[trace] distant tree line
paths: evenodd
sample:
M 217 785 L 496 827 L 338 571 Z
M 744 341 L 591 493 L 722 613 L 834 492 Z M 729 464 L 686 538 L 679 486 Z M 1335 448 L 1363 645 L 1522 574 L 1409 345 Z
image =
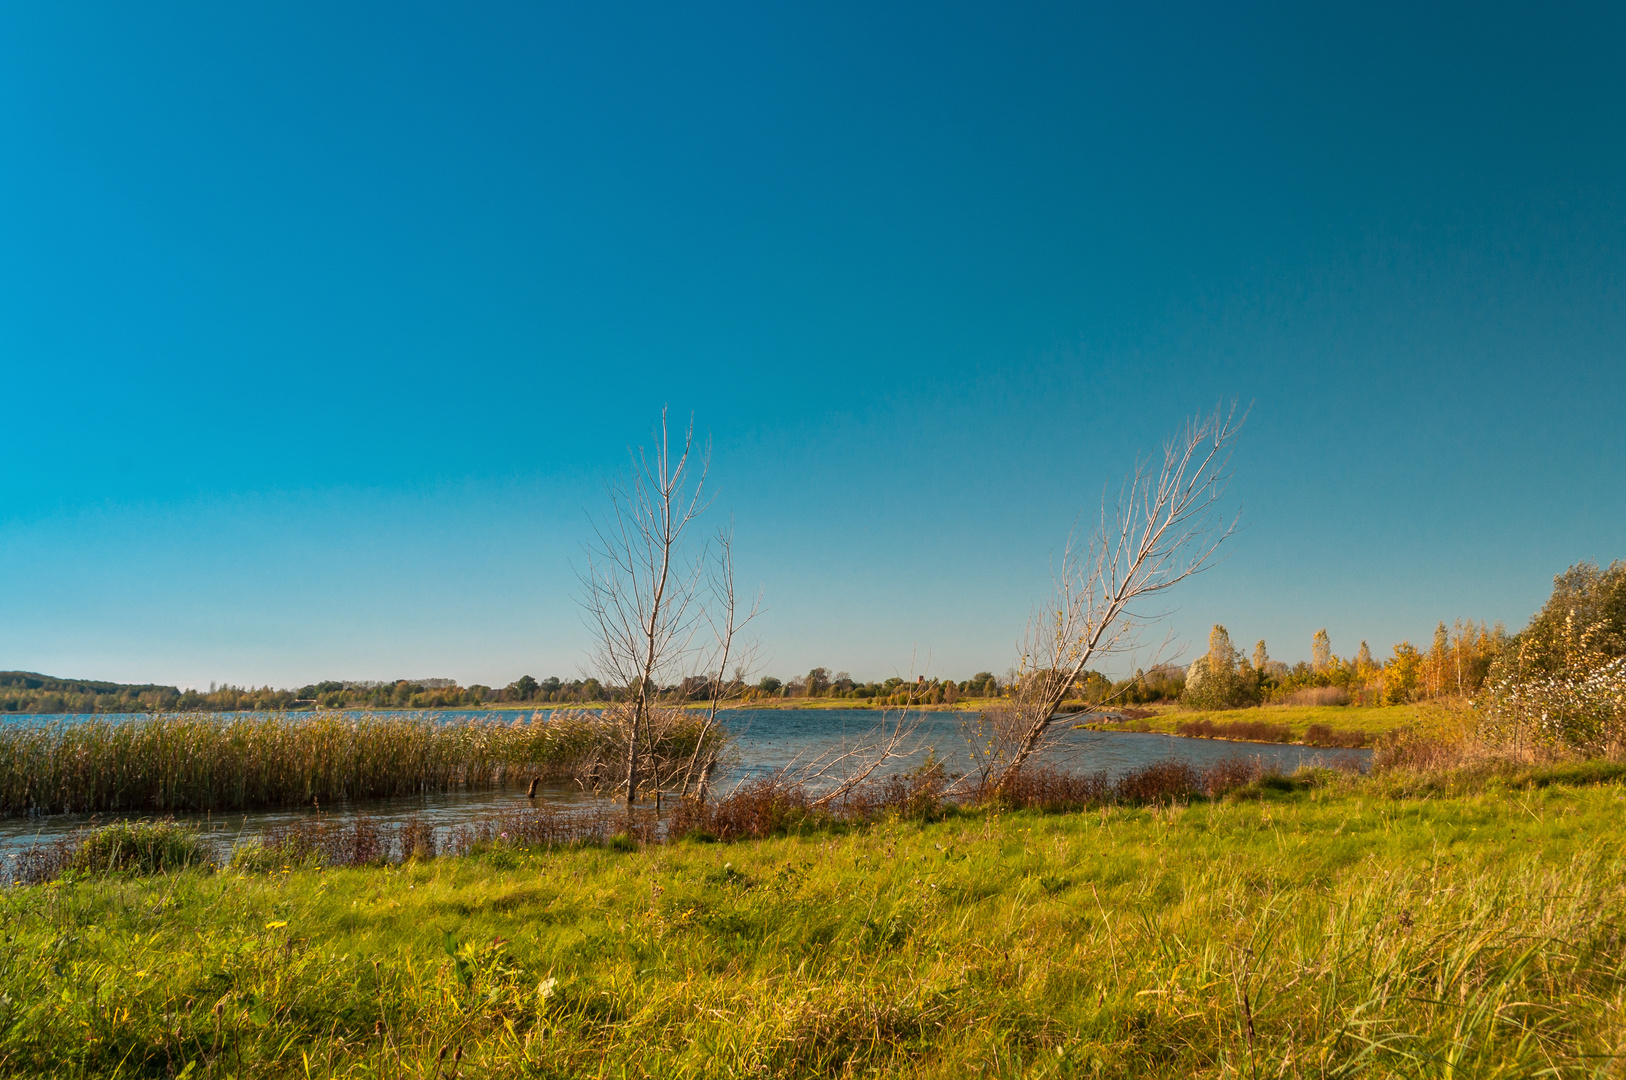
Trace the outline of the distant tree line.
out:
M 1075 709 L 1107 703 L 1120 706 L 1178 701 L 1190 708 L 1217 709 L 1276 702 L 1391 704 L 1441 697 L 1469 697 L 1481 691 L 1494 664 L 1513 642 L 1502 627 L 1458 619 L 1451 627 L 1440 621 L 1426 650 L 1402 640 L 1382 662 L 1375 659 L 1364 641 L 1350 659 L 1335 655 L 1325 628 L 1313 635 L 1310 660 L 1290 665 L 1271 659 L 1262 639 L 1248 655 L 1235 647 L 1225 626 L 1215 625 L 1206 652 L 1186 668 L 1165 663 L 1116 679 L 1087 670 L 1073 681 L 1065 706 Z M 0 712 L 35 714 L 74 713 L 287 711 L 323 709 L 455 709 L 507 704 L 588 705 L 625 698 L 622 688 L 603 685 L 600 680 L 522 677 L 499 689 L 478 684 L 465 687 L 447 678 L 388 681 L 325 681 L 291 689 L 212 686 L 207 692 L 170 686 L 64 679 L 28 672 L 0 672 Z M 981 671 L 963 680 L 921 677 L 859 682 L 846 673 L 819 666 L 789 681 L 766 675 L 751 686 L 735 680 L 725 696 L 764 703 L 798 698 L 843 699 L 869 706 L 948 705 L 1007 696 L 1019 674 Z M 658 692 L 669 703 L 708 700 L 714 688 L 706 677 L 692 677 Z M 1607 571 L 1574 571 L 1566 580 L 1584 581 L 1596 591 L 1616 588 L 1626 573 L 1618 564 Z M 1530 653 L 1534 631 L 1525 633 L 1524 652 Z
M 9 671 L 0 673 L 0 712 L 21 713 L 109 713 L 171 711 L 177 709 L 183 696 L 178 687 L 149 684 L 138 685 L 99 681 L 62 679 L 31 672 Z
M 912 681 L 896 676 L 880 681 L 859 682 L 844 671 L 831 672 L 823 666 L 814 668 L 806 675 L 793 678 L 787 682 L 772 676 L 765 676 L 745 694 L 747 700 L 789 699 L 794 698 L 846 699 L 873 705 L 950 704 L 969 698 L 996 697 L 1001 691 L 1001 682 L 990 672 L 979 672 L 963 681 L 919 676 Z
M 206 691 L 151 684 L 139 685 L 57 678 L 32 672 L 0 672 L 0 712 L 32 714 L 166 712 L 217 712 L 364 709 L 453 709 L 507 704 L 588 705 L 625 698 L 622 688 L 607 686 L 593 678 L 569 680 L 524 676 L 499 689 L 478 684 L 465 687 L 450 679 L 403 679 L 392 681 L 324 681 L 290 689 L 213 685 Z M 725 688 L 728 697 L 754 702 L 802 697 L 841 698 L 874 705 L 941 704 L 1001 695 L 1005 683 L 990 672 L 978 672 L 967 680 L 894 678 L 860 683 L 843 673 L 820 667 L 788 682 L 769 676 L 750 686 L 736 680 Z M 670 703 L 708 700 L 712 695 L 711 679 L 692 677 L 659 690 L 659 698 Z
M 211 686 L 207 692 L 152 684 L 135 685 L 59 678 L 31 672 L 0 672 L 0 712 L 30 714 L 165 712 L 230 712 L 362 708 L 383 709 L 460 708 L 509 703 L 590 703 L 603 701 L 615 696 L 594 679 L 565 681 L 555 677 L 542 680 L 526 675 L 501 689 L 476 684 L 464 688 L 451 679 L 376 681 L 324 681 L 293 689 L 239 687 L 231 685 Z
M 1335 655 L 1326 629 L 1317 630 L 1311 640 L 1311 660 L 1290 665 L 1270 659 L 1265 640 L 1258 640 L 1250 657 L 1235 647 L 1225 626 L 1215 625 L 1209 635 L 1208 650 L 1187 668 L 1180 703 L 1193 709 L 1225 709 L 1268 703 L 1396 705 L 1432 698 L 1469 698 L 1482 688 L 1495 660 L 1507 649 L 1510 639 L 1501 623 L 1492 628 L 1459 619 L 1450 627 L 1439 621 L 1426 651 L 1406 640 L 1393 645 L 1390 657 L 1378 661 L 1363 640 L 1352 658 Z
M 258 712 L 353 709 L 455 709 L 507 704 L 584 705 L 624 699 L 622 688 L 606 686 L 594 678 L 569 680 L 524 676 L 499 689 L 478 684 L 465 687 L 450 679 L 403 679 L 392 681 L 324 681 L 290 689 L 213 685 L 206 691 L 151 684 L 137 685 L 57 678 L 32 672 L 0 672 L 0 712 L 30 714 L 170 712 Z M 868 706 L 940 705 L 995 698 L 1007 693 L 1013 673 L 1003 679 L 985 670 L 963 680 L 919 676 L 860 682 L 845 672 L 815 666 L 808 674 L 785 681 L 769 675 L 750 686 L 736 680 L 726 688 L 726 697 L 763 703 L 798 698 L 843 699 Z M 1129 702 L 1171 700 L 1179 695 L 1182 676 L 1179 668 L 1161 667 L 1115 682 L 1091 671 L 1080 682 L 1077 698 L 1099 701 L 1108 697 Z M 672 703 L 706 701 L 713 695 L 710 679 L 695 676 L 659 690 L 660 699 Z

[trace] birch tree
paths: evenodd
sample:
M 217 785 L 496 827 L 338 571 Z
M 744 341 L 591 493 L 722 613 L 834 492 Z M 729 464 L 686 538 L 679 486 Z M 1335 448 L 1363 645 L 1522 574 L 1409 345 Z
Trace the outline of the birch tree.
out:
M 742 614 L 734 594 L 731 534 L 724 530 L 715 540 L 693 537 L 696 522 L 711 502 L 706 487 L 710 448 L 696 445 L 692 418 L 674 447 L 664 409 L 651 447 L 633 450 L 629 470 L 605 484 L 610 511 L 594 524 L 595 541 L 586 546 L 586 569 L 579 574 L 581 608 L 594 640 L 592 663 L 606 681 L 621 688 L 625 698 L 617 712 L 625 729 L 625 799 L 630 809 L 645 779 L 640 773 L 661 686 L 681 682 L 704 667 L 711 678 L 711 700 L 684 781 L 686 789 L 711 762 L 701 760 L 702 747 L 714 730 L 719 707 L 726 693 L 728 663 L 739 658 L 738 631 L 757 614 L 757 605 Z M 703 626 L 712 629 L 712 642 L 695 641 Z
M 1221 507 L 1230 477 L 1230 457 L 1245 419 L 1233 407 L 1191 419 L 1163 446 L 1161 457 L 1141 460 L 1114 499 L 1103 499 L 1098 525 L 1083 546 L 1068 538 L 1050 601 L 1030 619 L 1020 647 L 1010 707 L 989 725 L 1000 733 L 981 770 L 996 792 L 1003 789 L 1035 752 L 1044 746 L 1067 690 L 1085 669 L 1138 644 L 1138 632 L 1163 614 L 1143 608 L 1167 590 L 1210 567 L 1239 525 L 1234 517 L 1228 523 Z

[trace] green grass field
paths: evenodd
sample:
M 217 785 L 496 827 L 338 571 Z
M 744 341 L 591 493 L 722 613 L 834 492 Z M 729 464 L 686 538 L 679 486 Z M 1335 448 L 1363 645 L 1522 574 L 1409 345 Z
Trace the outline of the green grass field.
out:
M 719 1077 L 768 1076 L 1618 1076 L 1626 1041 L 1626 789 L 1617 784 L 1494 790 L 1452 799 L 1396 800 L 1351 779 L 1308 790 L 1251 789 L 1246 797 L 1169 809 L 1114 809 L 1063 815 L 966 813 L 932 825 L 895 821 L 860 831 L 724 845 L 683 843 L 643 850 L 512 851 L 379 868 L 90 878 L 0 892 L 0 1073 L 8 1075 Z

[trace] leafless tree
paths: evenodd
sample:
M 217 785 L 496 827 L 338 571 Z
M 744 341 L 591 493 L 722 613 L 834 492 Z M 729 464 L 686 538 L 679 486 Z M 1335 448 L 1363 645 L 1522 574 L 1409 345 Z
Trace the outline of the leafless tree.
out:
M 608 680 L 626 691 L 626 802 L 630 809 L 640 792 L 640 757 L 661 684 L 687 672 L 692 640 L 704 615 L 701 596 L 707 557 L 704 543 L 693 551 L 688 535 L 693 524 L 710 502 L 704 486 L 709 465 L 709 447 L 696 447 L 692 418 L 675 453 L 670 445 L 666 412 L 663 408 L 653 448 L 634 451 L 629 471 L 606 484 L 611 510 L 606 519 L 595 524 L 596 543 L 586 547 L 587 567 L 579 576 L 584 617 L 595 638 L 594 665 Z
M 1094 663 L 1137 646 L 1139 631 L 1165 613 L 1144 611 L 1140 605 L 1213 565 L 1222 545 L 1236 533 L 1237 519 L 1227 521 L 1221 505 L 1230 477 L 1229 459 L 1245 419 L 1234 405 L 1191 420 L 1163 446 L 1162 458 L 1139 461 L 1115 499 L 1103 499 L 1099 524 L 1082 550 L 1069 536 L 1050 601 L 1030 619 L 1022 641 L 1007 710 L 986 719 L 987 742 L 980 750 L 982 782 L 998 792 L 1044 744 L 1063 700 L 1078 678 Z

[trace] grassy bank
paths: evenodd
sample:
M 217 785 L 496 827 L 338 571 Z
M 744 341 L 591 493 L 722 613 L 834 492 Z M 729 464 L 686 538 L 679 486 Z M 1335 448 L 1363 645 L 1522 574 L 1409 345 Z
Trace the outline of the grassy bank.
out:
M 682 843 L 630 852 L 625 844 L 556 851 L 499 845 L 480 854 L 380 868 L 91 877 L 0 894 L 0 1073 L 15 1075 L 371 1076 L 1037 1076 L 1614 1075 L 1611 1055 L 1626 1051 L 1625 792 L 1618 784 L 1502 786 L 1450 799 L 1395 799 L 1353 780 L 1330 778 L 1320 787 L 1252 785 L 1223 800 L 1167 809 L 1110 808 L 1067 815 L 963 813 L 930 825 L 890 819 L 865 829 L 734 844 Z
M 1205 711 L 1188 711 L 1170 707 L 1126 721 L 1097 722 L 1085 725 L 1096 730 L 1125 730 L 1239 739 L 1247 741 L 1307 743 L 1318 745 L 1365 745 L 1390 732 L 1430 726 L 1418 705 L 1380 706 L 1313 706 L 1267 705 L 1248 709 Z M 1324 731 L 1359 736 L 1361 741 L 1318 742 L 1318 728 Z M 1205 727 L 1215 734 L 1203 734 Z
M 62 724 L 8 724 L 0 727 L 0 813 L 49 812 L 225 811 L 318 804 L 527 783 L 533 777 L 572 781 L 618 753 L 618 730 L 595 714 L 554 712 L 547 718 L 444 723 L 431 719 L 340 715 L 239 717 L 224 720 L 196 714 L 145 717 L 119 722 L 94 720 Z M 658 768 L 689 757 L 699 733 L 698 717 L 663 725 L 651 750 Z

